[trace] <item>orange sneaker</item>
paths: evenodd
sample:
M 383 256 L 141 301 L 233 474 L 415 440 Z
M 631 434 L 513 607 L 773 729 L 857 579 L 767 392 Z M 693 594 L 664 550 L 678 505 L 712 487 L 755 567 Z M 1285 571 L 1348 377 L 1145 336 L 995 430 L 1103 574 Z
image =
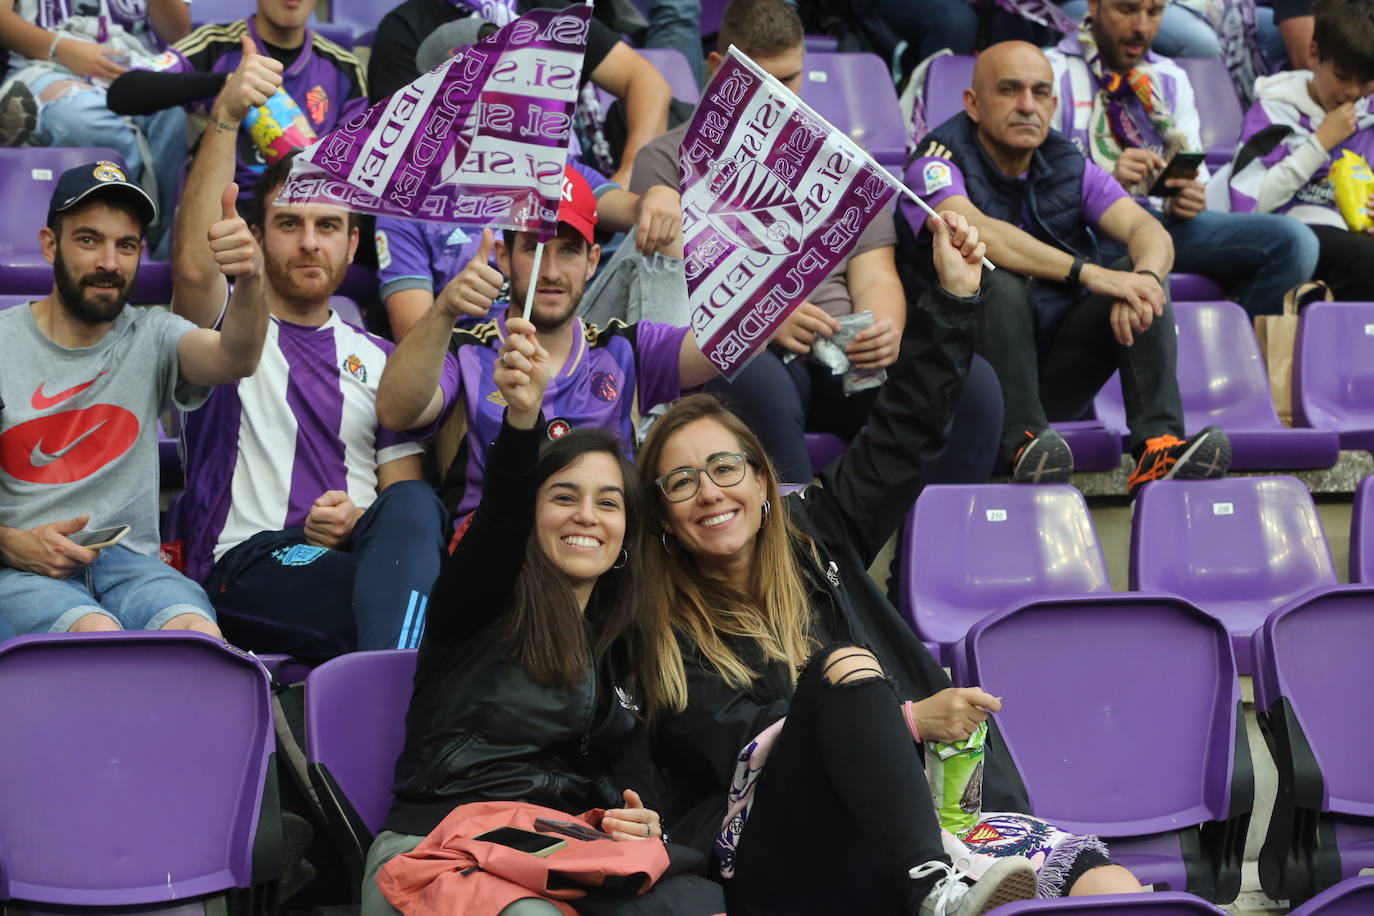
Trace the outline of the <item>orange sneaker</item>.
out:
M 1170 479 L 1212 479 L 1224 476 L 1231 463 L 1231 449 L 1229 439 L 1220 427 L 1210 425 L 1187 441 L 1168 435 L 1148 439 L 1134 471 L 1128 480 L 1128 495 L 1133 498 L 1141 485 L 1155 480 Z

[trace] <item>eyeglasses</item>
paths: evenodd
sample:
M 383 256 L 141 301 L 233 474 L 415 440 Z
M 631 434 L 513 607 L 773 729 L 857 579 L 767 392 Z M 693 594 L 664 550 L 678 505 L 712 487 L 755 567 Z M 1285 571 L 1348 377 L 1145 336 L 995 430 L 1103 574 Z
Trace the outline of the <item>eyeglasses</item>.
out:
M 681 502 L 692 498 L 698 493 L 700 485 L 700 475 L 703 470 L 718 487 L 733 487 L 744 479 L 746 467 L 751 463 L 746 453 L 722 453 L 711 456 L 706 465 L 699 467 L 679 467 L 654 480 L 664 497 L 673 502 Z

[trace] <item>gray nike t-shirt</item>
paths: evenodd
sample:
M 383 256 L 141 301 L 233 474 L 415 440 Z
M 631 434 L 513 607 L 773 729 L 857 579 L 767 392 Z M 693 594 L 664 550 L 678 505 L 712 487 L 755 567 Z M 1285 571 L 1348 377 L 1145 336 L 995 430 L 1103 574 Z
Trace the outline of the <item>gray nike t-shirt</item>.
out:
M 195 325 L 163 309 L 126 306 L 106 336 L 92 347 L 68 349 L 55 344 L 37 327 L 30 303 L 0 311 L 0 518 L 0 525 L 24 529 L 89 513 L 88 530 L 126 524 L 132 529 L 121 543 L 138 552 L 156 557 L 159 544 L 159 478 L 157 418 L 173 404 L 187 410 L 201 406 L 211 389 L 186 383 L 179 375 L 177 344 Z

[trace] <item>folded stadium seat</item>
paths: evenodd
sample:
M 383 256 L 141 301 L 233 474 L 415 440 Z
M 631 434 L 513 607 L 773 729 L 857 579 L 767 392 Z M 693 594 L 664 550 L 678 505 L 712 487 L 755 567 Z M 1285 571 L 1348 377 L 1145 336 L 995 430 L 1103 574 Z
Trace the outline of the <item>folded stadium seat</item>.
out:
M 1122 453 L 1122 438 L 1117 430 L 1107 428 L 1101 420 L 1092 419 L 1052 423 L 1053 428 L 1060 433 L 1069 446 L 1073 456 L 1075 471 L 1103 471 L 1114 470 L 1120 466 Z
M 305 681 L 306 750 L 309 775 L 328 818 L 331 837 L 350 871 L 351 886 L 356 893 L 361 884 L 364 859 L 374 837 L 384 823 L 393 801 L 392 790 L 395 764 L 404 744 L 405 718 L 411 695 L 417 652 L 413 650 L 359 651 L 339 656 L 314 669 Z
M 373 0 L 329 0 L 329 23 L 348 29 L 352 36 L 355 45 L 370 47 L 374 42 L 376 30 L 381 19 L 392 7 L 385 3 L 378 3 Z
M 1180 58 L 1173 59 L 1187 74 L 1194 90 L 1195 105 L 1199 114 L 1202 145 L 1207 155 L 1206 164 L 1213 172 L 1231 162 L 1240 136 L 1244 115 L 1225 64 L 1214 58 Z
M 366 327 L 362 313 L 355 301 L 347 296 L 336 295 L 330 297 L 329 304 L 332 310 L 339 314 L 341 320 L 359 329 L 366 329 Z
M 1374 641 L 1374 585 L 1348 585 L 1319 590 L 1291 602 L 1269 615 L 1253 639 L 1255 704 L 1260 725 L 1278 770 L 1278 790 L 1259 864 L 1262 887 L 1269 896 L 1297 902 L 1374 866 L 1374 784 L 1368 776 L 1374 753 L 1374 668 L 1368 662 L 1368 648 Z M 1374 893 L 1365 893 L 1365 908 L 1346 912 L 1374 913 Z
M 995 909 L 996 916 L 1020 916 L 1025 913 L 1040 916 L 1134 916 L 1225 916 L 1225 911 L 1192 894 L 1176 892 L 1161 892 L 1148 894 L 1116 895 L 1018 901 Z
M 133 632 L 21 636 L 0 645 L 0 733 L 8 750 L 0 755 L 0 902 L 14 902 L 16 911 L 74 907 L 118 907 L 121 912 L 173 904 L 178 914 L 209 911 L 208 897 L 228 896 L 230 912 L 266 913 L 281 864 L 283 840 L 273 757 L 274 738 L 268 678 L 256 660 L 218 640 L 193 632 Z
M 1353 502 L 1349 546 L 1349 581 L 1353 583 L 1374 582 L 1374 475 L 1364 477 L 1357 486 Z
M 648 60 L 668 82 L 674 98 L 695 105 L 700 99 L 700 88 L 697 84 L 688 62 L 679 50 L 669 48 L 638 48 L 634 50 Z M 603 115 L 615 100 L 614 96 L 597 86 L 596 91 Z
M 161 488 L 178 488 L 184 485 L 184 474 L 180 455 L 178 435 L 165 429 L 163 421 L 160 417 L 157 422 L 157 430 L 160 482 Z
M 1245 838 L 1253 800 L 1253 775 L 1231 642 L 1222 623 L 1178 596 L 1146 593 L 1117 593 L 1040 599 L 976 622 L 955 649 L 954 683 L 979 686 L 1004 700 L 996 721 L 1027 790 L 1032 813 L 1076 834 L 1097 834 L 1108 844 L 1112 859 L 1131 870 L 1144 884 L 1195 894 L 1217 903 L 1231 902 L 1239 892 Z
M 286 654 L 266 653 L 258 653 L 257 659 L 278 684 L 288 686 L 303 683 L 312 669 L 309 664 L 299 661 Z
M 719 30 L 724 11 L 729 4 L 729 0 L 702 0 L 699 23 L 700 33 L 703 37 L 716 35 Z
M 1294 424 L 1336 431 L 1342 449 L 1374 451 L 1374 302 L 1322 302 L 1303 307 L 1295 348 L 1292 380 Z
M 1224 289 L 1212 279 L 1197 274 L 1171 274 L 1168 278 L 1170 295 L 1173 301 L 1198 302 L 1220 301 L 1226 298 Z
M 880 164 L 899 177 L 904 169 L 907 137 L 906 125 L 891 76 L 881 57 L 871 53 L 813 52 L 806 55 L 800 97 L 819 114 L 869 153 Z
M 962 92 L 971 85 L 976 57 L 966 55 L 943 55 L 931 61 L 927 70 L 923 98 L 925 106 L 925 117 L 928 128 L 933 129 L 963 111 Z
M 1110 579 L 1101 547 L 1081 492 L 1065 484 L 1033 486 L 997 484 L 989 485 L 932 485 L 924 489 L 906 520 L 902 545 L 899 611 L 923 641 L 941 646 L 937 658 L 950 665 L 954 646 L 977 621 L 1040 596 L 1111 592 Z
M 1291 910 L 1289 916 L 1367 916 L 1374 911 L 1374 876 L 1367 876 L 1343 881 Z
M 351 51 L 354 46 L 354 32 L 348 25 L 336 21 L 326 22 L 317 21 L 312 18 L 310 22 L 310 28 L 320 35 L 347 50 Z
M 838 48 L 838 39 L 833 35 L 807 34 L 804 38 L 804 46 L 807 53 L 814 52 L 835 52 Z
M 1130 586 L 1131 590 L 1164 591 L 1184 596 L 1220 619 L 1230 631 L 1242 674 L 1250 674 L 1250 638 L 1270 612 L 1305 592 L 1337 584 L 1333 562 L 1311 494 L 1303 483 L 1292 477 L 1249 477 L 1204 481 L 1163 480 L 1146 484 L 1136 500 L 1132 521 L 1130 556 Z
M 1173 308 L 1178 335 L 1177 373 L 1187 432 L 1194 433 L 1213 423 L 1223 428 L 1230 438 L 1233 451 L 1233 470 L 1270 470 L 1333 467 L 1340 456 L 1336 432 L 1283 426 L 1272 402 L 1267 374 L 1248 316 L 1239 305 L 1229 302 L 1177 302 Z M 1096 414 L 1110 429 L 1127 430 L 1118 375 L 1113 375 L 1093 402 Z
M 849 443 L 839 436 L 828 433 L 805 433 L 805 444 L 814 474 L 818 474 L 832 462 L 847 450 Z

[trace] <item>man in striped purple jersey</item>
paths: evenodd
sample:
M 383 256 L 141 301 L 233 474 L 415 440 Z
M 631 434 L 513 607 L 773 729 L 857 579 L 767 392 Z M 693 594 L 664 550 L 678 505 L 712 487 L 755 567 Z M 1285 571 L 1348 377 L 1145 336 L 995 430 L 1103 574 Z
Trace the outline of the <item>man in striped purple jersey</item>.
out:
M 322 205 L 278 206 L 273 202 L 289 168 L 289 158 L 269 168 L 255 189 L 247 218 L 263 249 L 270 319 L 263 359 L 253 377 L 218 390 L 201 411 L 187 418 L 183 434 L 187 485 L 174 514 L 176 529 L 185 542 L 188 573 L 204 582 L 228 639 L 248 648 L 318 659 L 353 649 L 417 647 L 423 629 L 426 597 L 440 566 L 446 511 L 421 476 L 421 443 L 428 430 L 386 431 L 376 421 L 376 389 L 393 344 L 343 322 L 329 304 L 358 245 L 357 218 L 342 208 Z M 280 82 L 280 63 L 252 53 L 245 56 L 217 98 L 182 198 L 176 229 L 174 310 L 204 327 L 217 324 L 227 295 L 226 283 L 215 273 L 204 227 L 219 204 L 218 193 L 233 178 L 238 127 L 250 106 L 262 104 Z

